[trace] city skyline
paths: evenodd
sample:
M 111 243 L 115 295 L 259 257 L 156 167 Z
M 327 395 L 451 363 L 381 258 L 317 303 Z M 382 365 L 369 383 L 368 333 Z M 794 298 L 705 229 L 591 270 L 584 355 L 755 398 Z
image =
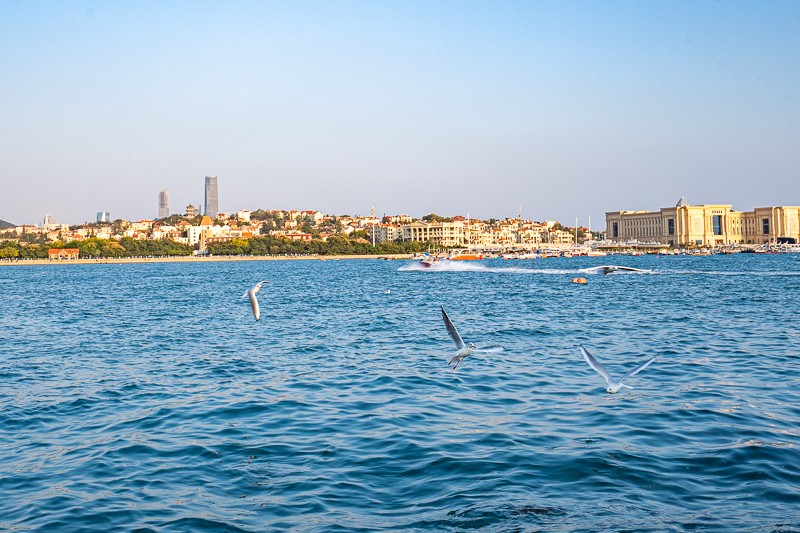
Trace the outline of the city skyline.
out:
M 413 214 L 470 212 L 480 219 L 517 211 L 552 220 L 601 220 L 608 209 L 653 209 L 682 194 L 697 203 L 727 202 L 740 209 L 783 202 L 797 206 L 800 128 L 800 3 L 781 1 L 759 4 L 734 1 L 649 4 L 626 2 L 450 2 L 428 3 L 312 2 L 179 5 L 146 1 L 130 5 L 8 2 L 0 4 L 0 66 L 13 84 L 0 85 L 0 96 L 6 104 L 0 142 L 4 146 L 0 213 L 5 220 L 27 224 L 50 212 L 57 220 L 77 224 L 101 207 L 124 219 L 151 212 L 153 191 L 169 188 L 174 206 L 198 203 L 197 176 L 220 176 L 226 186 L 218 211 L 249 207 L 311 206 L 326 212 L 409 211 Z

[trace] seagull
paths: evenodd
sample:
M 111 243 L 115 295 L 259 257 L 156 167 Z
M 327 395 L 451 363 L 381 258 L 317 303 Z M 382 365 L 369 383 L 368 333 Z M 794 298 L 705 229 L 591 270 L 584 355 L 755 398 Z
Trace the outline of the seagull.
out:
M 625 374 L 618 380 L 614 380 L 603 364 L 596 359 L 581 345 L 580 348 L 584 358 L 591 368 L 592 368 L 604 377 L 608 386 L 605 392 L 612 394 L 617 392 L 623 387 L 630 388 L 634 388 L 622 383 L 623 380 L 636 374 L 647 367 L 656 360 L 656 356 L 651 357 L 650 359 Z
M 247 291 L 243 294 L 242 298 L 249 297 L 250 302 L 252 310 L 256 320 L 258 321 L 260 317 L 260 310 L 258 302 L 256 295 L 261 288 L 262 285 L 269 282 L 265 280 L 258 283 L 253 287 Z
M 500 351 L 504 348 L 498 345 L 488 346 L 479 350 L 472 342 L 465 344 L 455 326 L 449 318 L 443 306 L 441 306 L 442 315 L 444 323 L 449 335 L 455 344 L 458 351 L 447 365 L 449 365 L 456 361 L 453 371 L 455 370 L 461 361 L 471 354 L 479 352 L 486 353 Z
M 651 272 L 651 270 L 641 269 L 630 267 L 611 265 L 604 266 L 600 266 L 584 269 L 587 271 L 602 271 L 603 275 L 607 275 L 617 271 L 645 272 Z

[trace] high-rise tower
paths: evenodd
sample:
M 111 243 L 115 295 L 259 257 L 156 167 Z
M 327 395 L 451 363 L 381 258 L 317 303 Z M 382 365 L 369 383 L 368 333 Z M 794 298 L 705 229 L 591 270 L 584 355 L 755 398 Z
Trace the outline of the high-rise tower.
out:
M 212 219 L 216 217 L 218 213 L 218 193 L 217 176 L 213 177 L 205 176 L 205 215 L 208 215 Z
M 159 198 L 158 219 L 170 217 L 169 206 L 169 189 L 165 189 L 159 192 Z

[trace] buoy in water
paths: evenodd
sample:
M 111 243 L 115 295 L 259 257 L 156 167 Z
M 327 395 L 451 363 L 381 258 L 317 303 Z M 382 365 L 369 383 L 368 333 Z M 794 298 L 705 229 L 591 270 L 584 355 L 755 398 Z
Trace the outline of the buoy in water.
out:
M 582 284 L 586 284 L 587 282 L 588 281 L 584 278 L 573 278 L 572 281 L 572 283 Z

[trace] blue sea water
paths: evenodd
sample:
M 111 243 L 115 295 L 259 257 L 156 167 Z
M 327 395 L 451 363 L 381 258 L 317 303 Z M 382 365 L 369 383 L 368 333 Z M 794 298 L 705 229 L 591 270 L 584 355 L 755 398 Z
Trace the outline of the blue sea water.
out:
M 737 256 L 620 257 L 471 262 L 426 272 L 411 262 L 368 260 L 233 262 L 0 267 L 0 531 L 305 531 L 797 531 L 800 527 L 800 254 Z M 604 380 L 581 359 L 582 343 L 617 376 L 655 353 L 659 360 L 627 383 L 636 388 L 606 395 Z M 504 345 L 502 353 L 467 357 L 455 372 L 447 364 L 455 350 L 441 322 L 442 304 L 466 341 Z M 262 278 L 271 280 L 260 292 L 261 320 L 256 322 L 242 293 Z M 611 263 L 650 269 L 651 273 L 598 275 L 581 269 Z M 569 283 L 576 275 L 588 278 L 586 286 Z

